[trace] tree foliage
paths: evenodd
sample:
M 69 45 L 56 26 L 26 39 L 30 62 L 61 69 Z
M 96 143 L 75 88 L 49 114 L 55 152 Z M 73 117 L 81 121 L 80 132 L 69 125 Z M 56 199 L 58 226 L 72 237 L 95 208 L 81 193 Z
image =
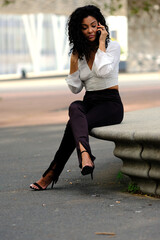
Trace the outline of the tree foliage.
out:
M 15 2 L 15 0 L 3 0 L 3 6 L 6 6 L 10 4 Z
M 150 15 L 155 14 L 153 13 L 158 12 L 160 15 L 160 0 L 138 0 L 140 1 L 134 0 L 109 0 L 104 2 L 104 8 L 108 10 L 111 15 L 114 15 L 117 11 L 121 9 L 126 5 L 127 7 L 127 11 L 129 16 L 135 15 L 140 16 L 142 12 L 145 12 L 149 14 Z M 101 0 L 97 1 L 98 0 L 93 0 L 93 3 L 100 6 Z
M 150 15 L 154 14 L 156 12 L 160 14 L 160 0 L 138 0 L 140 1 L 134 0 L 106 0 L 106 1 L 100 0 L 92 0 L 91 2 L 94 4 L 98 6 L 100 5 L 102 1 L 104 2 L 104 8 L 108 10 L 111 15 L 115 14 L 116 12 L 124 7 L 125 3 L 125 1 L 127 2 L 127 5 L 128 9 L 127 9 L 129 17 L 130 16 L 135 15 L 140 16 L 142 12 L 146 12 Z M 15 2 L 19 0 L 3 0 L 3 6 L 5 6 Z
M 139 1 L 133 0 L 128 0 L 128 8 L 130 12 L 128 13 L 131 15 L 135 15 L 140 16 L 141 13 L 144 12 L 148 13 L 150 16 L 156 12 L 158 12 L 160 15 L 160 0 L 143 0 Z

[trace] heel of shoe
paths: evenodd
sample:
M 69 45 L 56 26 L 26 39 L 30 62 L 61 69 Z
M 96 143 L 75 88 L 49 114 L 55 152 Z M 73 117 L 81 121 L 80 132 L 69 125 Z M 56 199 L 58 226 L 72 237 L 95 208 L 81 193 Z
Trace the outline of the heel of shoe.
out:
M 53 189 L 54 184 L 56 184 L 58 180 L 58 177 L 52 181 L 51 189 Z
M 91 178 L 93 181 L 93 170 L 91 173 Z
M 52 182 L 51 188 L 52 190 L 55 182 L 53 180 Z
M 82 176 L 83 175 L 86 175 L 91 174 L 91 178 L 93 181 L 93 175 L 94 165 L 93 167 L 89 166 L 84 166 L 81 171 Z
M 60 173 L 59 175 L 56 168 L 57 167 L 55 163 L 54 167 L 53 165 L 51 169 L 51 166 L 48 168 L 42 176 L 42 177 L 46 177 L 47 175 L 51 175 L 49 176 L 51 180 L 51 181 L 50 185 L 51 183 L 51 189 L 53 189 L 54 184 L 56 184 L 59 178 Z

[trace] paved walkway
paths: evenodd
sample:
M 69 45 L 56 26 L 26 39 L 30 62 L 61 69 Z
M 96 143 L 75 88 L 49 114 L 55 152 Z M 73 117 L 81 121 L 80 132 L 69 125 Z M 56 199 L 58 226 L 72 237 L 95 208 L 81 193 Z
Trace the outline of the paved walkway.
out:
M 29 184 L 37 180 L 46 168 L 52 159 L 59 145 L 65 126 L 63 122 L 56 124 L 51 117 L 50 122 L 44 121 L 45 107 L 53 116 L 55 113 L 66 111 L 67 104 L 74 99 L 69 98 L 71 95 L 66 86 L 62 87 L 62 81 L 58 80 L 58 85 L 53 81 L 42 80 L 29 82 L 28 81 L 14 82 L 0 82 L 1 109 L 0 130 L 0 178 L 1 185 L 0 189 L 1 209 L 0 240 L 5 240 L 52 240 L 103 240 L 111 238 L 118 240 L 146 240 L 159 239 L 160 232 L 159 227 L 160 218 L 159 199 L 143 196 L 134 195 L 126 193 L 126 188 L 129 181 L 127 177 L 121 180 L 121 185 L 117 179 L 117 175 L 122 164 L 121 161 L 113 156 L 114 143 L 112 143 L 91 138 L 92 153 L 96 155 L 96 167 L 94 173 L 94 180 L 92 181 L 89 176 L 82 176 L 78 167 L 76 152 L 74 152 L 67 164 L 58 182 L 53 189 L 40 192 L 36 192 L 29 189 Z M 142 92 L 148 94 L 148 90 L 144 91 L 144 82 L 137 80 L 136 86 L 131 80 L 127 86 L 128 78 L 122 82 L 120 88 L 124 90 L 123 98 L 130 95 L 134 91 L 136 98 L 130 98 L 130 109 L 133 109 L 134 103 L 140 99 L 144 108 L 144 99 L 140 96 Z M 153 89 L 152 102 L 153 105 L 158 103 L 159 81 L 155 79 L 152 81 L 145 82 L 146 89 Z M 139 89 L 143 90 L 136 95 L 135 89 Z M 112 233 L 112 235 L 101 235 L 104 233 Z M 63 105 L 64 99 L 66 105 Z M 65 92 L 65 98 L 63 98 Z
M 78 167 L 77 157 L 75 151 L 68 162 L 58 182 L 55 186 L 53 190 L 48 189 L 47 191 L 36 192 L 29 189 L 29 184 L 38 179 L 48 165 L 59 144 L 64 129 L 64 125 L 46 125 L 41 126 L 19 127 L 1 129 L 0 142 L 1 164 L 0 172 L 1 180 L 0 194 L 1 202 L 1 213 L 0 236 L 0 240 L 32 240 L 104 240 L 112 238 L 118 240 L 146 240 L 159 239 L 160 230 L 159 229 L 160 216 L 159 199 L 155 199 L 150 197 L 129 194 L 125 191 L 129 179 L 125 177 L 121 185 L 117 180 L 117 174 L 121 166 L 121 161 L 113 156 L 113 143 L 103 141 L 91 138 L 91 144 L 93 152 L 97 158 L 95 163 L 94 180 L 92 181 L 89 176 L 82 176 Z M 115 234 L 114 236 L 104 235 L 96 235 L 97 231 L 101 234 L 110 232 Z
M 58 124 L 60 123 L 65 124 L 68 118 L 67 110 L 70 103 L 75 100 L 83 98 L 84 91 L 78 94 L 72 94 L 67 86 L 63 76 L 63 78 L 51 78 L 10 81 L 0 81 L 0 110 L 1 114 L 0 123 L 0 127 L 19 126 L 37 125 L 48 124 Z M 146 74 L 119 74 L 120 92 L 124 105 L 125 111 L 132 111 L 134 110 L 160 106 L 160 73 L 148 73 Z

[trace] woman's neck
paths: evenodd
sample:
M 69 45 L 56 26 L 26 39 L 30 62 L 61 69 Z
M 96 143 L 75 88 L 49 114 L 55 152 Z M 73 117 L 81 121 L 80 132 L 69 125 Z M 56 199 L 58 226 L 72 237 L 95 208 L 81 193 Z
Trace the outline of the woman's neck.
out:
M 91 48 L 92 49 L 96 51 L 98 46 L 97 47 L 97 42 L 93 41 L 95 42 L 90 42 L 89 44 Z

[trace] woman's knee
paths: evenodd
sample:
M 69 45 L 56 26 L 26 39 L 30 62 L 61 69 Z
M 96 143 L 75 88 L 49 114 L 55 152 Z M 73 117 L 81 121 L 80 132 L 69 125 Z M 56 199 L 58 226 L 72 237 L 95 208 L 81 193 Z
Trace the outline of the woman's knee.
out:
M 82 109 L 82 101 L 75 101 L 71 103 L 69 107 L 69 115 L 75 112 L 80 109 Z

